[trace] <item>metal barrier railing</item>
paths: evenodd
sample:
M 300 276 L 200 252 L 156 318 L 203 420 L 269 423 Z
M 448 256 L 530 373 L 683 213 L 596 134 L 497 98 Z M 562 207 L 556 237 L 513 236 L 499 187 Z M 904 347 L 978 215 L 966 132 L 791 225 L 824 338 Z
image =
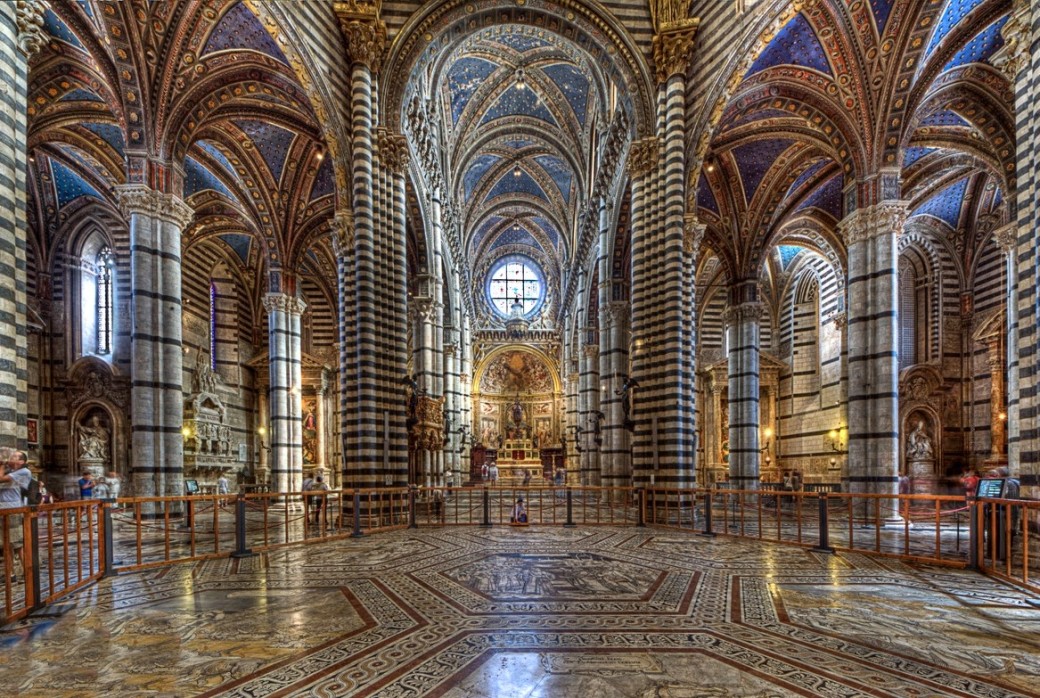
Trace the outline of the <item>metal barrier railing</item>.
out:
M 647 511 L 646 520 L 651 525 L 805 546 L 824 551 L 844 550 L 891 556 L 930 563 L 967 566 L 969 552 L 966 508 L 963 496 L 899 495 L 748 489 L 673 489 L 649 488 L 646 492 Z
M 1040 501 L 981 498 L 974 503 L 973 532 L 973 561 L 982 572 L 1026 587 L 1040 593 L 1040 514 Z
M 518 499 L 523 498 L 529 526 L 650 525 L 709 535 L 725 535 L 809 547 L 823 552 L 854 551 L 948 565 L 977 566 L 986 573 L 1036 588 L 1040 577 L 1040 502 L 986 499 L 971 503 L 954 496 L 892 495 L 767 490 L 506 486 L 470 488 L 391 488 L 281 493 L 133 498 L 110 501 L 86 500 L 0 511 L 5 624 L 24 617 L 30 612 L 106 575 L 192 560 L 247 556 L 263 550 L 410 527 L 509 525 Z

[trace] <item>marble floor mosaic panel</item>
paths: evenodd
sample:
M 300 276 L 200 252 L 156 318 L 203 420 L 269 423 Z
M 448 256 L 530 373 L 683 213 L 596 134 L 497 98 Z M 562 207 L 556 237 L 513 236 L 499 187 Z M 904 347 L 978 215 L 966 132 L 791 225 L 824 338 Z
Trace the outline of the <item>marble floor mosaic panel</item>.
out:
M 0 631 L 0 696 L 63 698 L 98 696 L 382 696 L 510 697 L 875 696 L 1040 696 L 1040 599 L 972 572 L 919 566 L 854 554 L 833 556 L 790 547 L 633 528 L 524 529 L 499 528 L 402 531 L 277 550 L 242 560 L 217 559 L 106 579 L 43 615 Z

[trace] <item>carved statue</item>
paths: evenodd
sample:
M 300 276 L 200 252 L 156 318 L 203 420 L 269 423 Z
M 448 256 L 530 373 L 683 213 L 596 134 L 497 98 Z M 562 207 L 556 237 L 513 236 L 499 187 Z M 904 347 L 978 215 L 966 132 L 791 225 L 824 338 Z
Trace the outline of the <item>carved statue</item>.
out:
M 929 460 L 934 458 L 934 452 L 931 439 L 925 428 L 924 420 L 918 419 L 914 430 L 908 435 L 906 443 L 906 456 L 908 460 Z
M 620 389 L 616 390 L 615 394 L 621 397 L 621 402 L 623 413 L 623 425 L 627 431 L 634 431 L 635 422 L 631 419 L 632 401 L 632 393 L 635 388 L 639 387 L 639 382 L 635 379 L 631 377 L 627 377 Z
M 192 380 L 192 391 L 197 394 L 202 392 L 215 393 L 217 382 L 217 377 L 210 365 L 204 352 L 198 351 L 196 356 L 196 360 Z
M 81 425 L 77 426 L 77 433 L 79 445 L 79 459 L 84 460 L 94 460 L 108 462 L 109 431 L 101 425 L 98 416 L 94 415 L 87 426 Z

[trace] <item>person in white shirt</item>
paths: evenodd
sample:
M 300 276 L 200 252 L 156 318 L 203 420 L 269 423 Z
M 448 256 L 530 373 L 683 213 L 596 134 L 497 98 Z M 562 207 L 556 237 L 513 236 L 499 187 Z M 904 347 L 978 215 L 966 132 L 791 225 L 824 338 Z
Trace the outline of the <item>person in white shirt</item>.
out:
M 217 482 L 217 493 L 220 497 L 218 501 L 221 508 L 225 508 L 227 503 L 227 496 L 229 493 L 229 482 L 225 474 L 221 474 Z
M 16 450 L 11 452 L 0 476 L 0 510 L 24 507 L 23 491 L 28 491 L 32 476 L 27 464 L 27 457 L 24 452 Z M 21 554 L 23 550 L 23 528 L 22 515 L 9 515 L 0 519 L 0 546 L 4 541 L 2 529 L 6 526 L 14 562 L 24 571 Z M 4 555 L 0 555 L 1 562 Z

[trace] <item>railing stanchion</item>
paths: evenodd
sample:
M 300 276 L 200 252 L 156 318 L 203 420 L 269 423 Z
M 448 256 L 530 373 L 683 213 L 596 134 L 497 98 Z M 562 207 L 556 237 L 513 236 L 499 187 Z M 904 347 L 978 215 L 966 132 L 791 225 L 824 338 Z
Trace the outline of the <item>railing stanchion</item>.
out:
M 235 531 L 236 545 L 234 550 L 231 555 L 232 558 L 244 558 L 257 555 L 247 547 L 246 532 L 246 501 L 243 494 L 239 493 L 235 502 Z
M 103 564 L 102 577 L 112 577 L 115 573 L 114 550 L 114 531 L 112 510 L 109 505 L 103 504 L 101 526 L 102 524 L 101 538 L 104 549 L 103 556 Z
M 32 595 L 30 609 L 35 611 L 43 606 L 41 595 L 40 550 L 39 545 L 40 540 L 39 533 L 38 506 L 32 506 L 29 516 L 30 530 L 31 572 L 31 579 L 26 579 L 26 583 L 31 590 Z
M 969 553 L 968 568 L 974 570 L 978 570 L 981 545 L 979 521 L 980 516 L 978 512 L 984 510 L 973 500 L 968 502 L 969 520 Z
M 704 529 L 701 535 L 715 538 L 716 534 L 713 530 L 713 518 L 712 514 L 713 498 L 712 490 L 710 488 L 705 491 Z
M 416 513 L 416 486 L 410 485 L 408 493 L 409 529 L 418 529 Z
M 492 525 L 490 517 L 490 491 L 486 485 L 483 489 L 482 500 L 482 521 L 480 526 L 484 528 L 490 528 Z
M 360 516 L 360 492 L 356 489 L 353 494 L 353 530 L 351 537 L 357 538 L 362 536 Z
M 639 488 L 637 491 L 638 512 L 637 510 L 637 527 L 646 527 L 645 518 L 645 512 L 646 492 L 645 488 Z
M 564 524 L 564 528 L 572 528 L 576 526 L 573 520 L 573 489 L 569 485 L 566 489 L 566 520 Z
M 821 492 L 818 497 L 819 513 L 819 544 L 811 550 L 815 552 L 834 553 L 834 548 L 829 545 L 828 496 L 826 492 Z

